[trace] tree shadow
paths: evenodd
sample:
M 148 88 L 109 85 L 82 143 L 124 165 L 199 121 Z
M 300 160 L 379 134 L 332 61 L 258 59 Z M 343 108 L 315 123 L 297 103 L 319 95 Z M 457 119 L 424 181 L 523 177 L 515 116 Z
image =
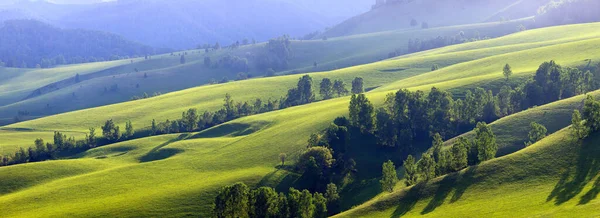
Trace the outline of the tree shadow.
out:
M 455 175 L 450 175 L 445 177 L 441 180 L 433 198 L 423 210 L 420 214 L 424 215 L 433 211 L 444 203 L 445 200 L 453 189 L 453 188 L 456 184 L 457 180 L 457 176 Z
M 582 145 L 571 144 L 565 146 L 581 146 L 575 168 L 571 168 L 561 175 L 561 178 L 547 198 L 547 202 L 554 200 L 556 205 L 562 204 L 570 200 L 582 192 L 584 188 L 600 171 L 600 148 L 599 150 L 590 138 L 585 141 L 593 143 L 585 143 Z M 580 203 L 587 203 L 598 195 L 593 193 L 598 191 L 596 184 L 592 190 L 582 197 Z
M 422 190 L 425 188 L 427 183 L 423 182 L 416 185 L 411 188 L 406 192 L 405 196 L 401 197 L 394 212 L 391 217 L 394 218 L 398 218 L 405 215 L 407 213 L 412 210 L 418 201 L 420 199 Z
M 598 177 L 594 185 L 591 190 L 589 190 L 586 194 L 582 196 L 580 201 L 579 204 L 580 205 L 586 204 L 593 200 L 597 198 L 600 193 L 600 177 Z
M 470 186 L 476 182 L 475 179 L 475 174 L 478 168 L 477 164 L 474 166 L 470 166 L 464 173 L 460 173 L 456 176 L 458 176 L 457 181 L 455 185 L 455 190 L 450 202 L 453 203 L 459 200 Z
M 184 151 L 181 149 L 176 149 L 172 148 L 162 149 L 164 147 L 174 142 L 175 142 L 187 139 L 189 136 L 189 134 L 182 134 L 175 138 L 167 141 L 155 147 L 150 151 L 143 156 L 138 159 L 141 163 L 154 161 L 166 159 L 175 155 L 182 152 Z

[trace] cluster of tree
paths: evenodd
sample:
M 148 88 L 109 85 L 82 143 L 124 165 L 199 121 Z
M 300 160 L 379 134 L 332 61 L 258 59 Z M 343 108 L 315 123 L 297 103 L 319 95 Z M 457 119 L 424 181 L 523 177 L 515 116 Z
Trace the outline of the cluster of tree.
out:
M 307 190 L 300 191 L 290 187 L 288 194 L 278 193 L 272 188 L 268 187 L 262 187 L 252 190 L 243 183 L 236 183 L 234 185 L 223 187 L 218 194 L 215 199 L 213 211 L 215 217 L 222 218 L 241 217 L 256 218 L 324 218 L 328 216 L 328 205 L 337 204 L 340 195 L 337 192 L 337 188 L 334 184 L 330 184 L 326 194 L 316 193 L 312 193 Z
M 256 64 L 258 69 L 261 70 L 273 69 L 278 71 L 282 70 L 287 69 L 289 62 L 293 55 L 291 47 L 291 42 L 289 36 L 285 35 L 276 39 L 272 39 L 267 43 L 264 51 L 256 57 Z
M 304 75 L 299 81 L 296 87 L 289 90 L 287 96 L 281 99 L 281 103 L 280 107 L 281 109 L 294 106 L 310 103 L 315 101 L 315 94 L 313 90 L 313 83 L 312 78 L 308 75 Z M 346 85 L 343 80 L 334 80 L 332 83 L 332 80 L 328 78 L 323 78 L 319 85 L 319 93 L 323 100 L 331 99 L 336 96 L 339 97 L 346 95 L 351 92 L 354 94 L 358 94 L 364 92 L 364 83 L 363 78 L 357 77 L 352 81 L 352 86 L 350 92 L 346 87 Z
M 11 20 L 5 22 L 0 31 L 0 36 L 3 40 L 0 43 L 0 58 L 6 67 L 35 68 L 33 67 L 44 68 L 51 67 L 56 65 L 82 63 L 110 60 L 116 60 L 125 58 L 143 56 L 149 54 L 166 51 L 167 50 L 157 50 L 151 47 L 132 42 L 114 34 L 77 29 L 62 29 L 34 20 Z
M 543 6 L 538 10 L 538 14 L 535 18 L 536 22 L 535 26 L 539 27 L 559 25 L 579 23 L 595 22 L 600 21 L 600 16 L 597 12 L 597 9 L 600 8 L 600 2 L 595 0 L 555 0 L 549 2 L 547 5 Z
M 439 36 L 435 38 L 428 39 L 422 40 L 417 38 L 413 39 L 409 39 L 408 46 L 408 52 L 411 53 L 423 51 L 442 47 L 474 41 L 481 40 L 478 38 L 467 38 L 462 30 L 458 35 L 452 36 Z M 422 27 L 427 28 L 428 27 Z
M 162 93 L 160 92 L 156 92 L 151 95 L 147 94 L 149 93 L 144 92 L 141 96 L 134 96 L 130 99 L 133 101 L 138 100 L 145 99 L 158 96 L 162 95 Z M 139 89 L 139 85 L 140 84 L 136 85 Z
M 248 72 L 249 70 L 249 63 L 247 58 L 243 58 L 236 56 L 230 55 L 226 55 L 213 64 L 213 68 L 215 68 L 221 66 L 232 70 L 236 72 Z
M 490 126 L 483 122 L 479 122 L 474 130 L 475 136 L 472 140 L 462 137 L 458 138 L 454 143 L 450 149 L 443 150 L 443 141 L 441 135 L 437 134 L 433 135 L 433 140 L 432 147 L 422 155 L 421 159 L 418 162 L 411 154 L 406 158 L 403 164 L 405 172 L 405 181 L 408 186 L 413 185 L 420 181 L 428 181 L 436 177 L 450 173 L 459 171 L 470 165 L 475 165 L 494 158 L 498 150 L 498 146 L 496 142 L 496 138 Z M 384 172 L 384 178 L 386 178 L 385 170 Z M 392 191 L 390 188 L 388 191 Z
M 94 128 L 90 128 L 90 131 L 85 140 L 77 140 L 73 137 L 69 137 L 63 133 L 57 132 L 54 133 L 54 143 L 45 143 L 43 139 L 36 139 L 34 143 L 34 147 L 30 147 L 26 149 L 22 147 L 12 155 L 4 155 L 0 164 L 0 166 L 5 166 L 32 162 L 36 162 L 55 159 L 65 154 L 71 154 L 75 152 L 85 150 L 96 147 L 97 141 Z
M 593 96 L 587 96 L 584 103 L 583 112 L 583 117 L 579 110 L 574 110 L 572 117 L 572 124 L 571 128 L 573 136 L 579 139 L 584 139 L 591 134 L 596 133 L 600 131 L 600 101 L 595 100 Z

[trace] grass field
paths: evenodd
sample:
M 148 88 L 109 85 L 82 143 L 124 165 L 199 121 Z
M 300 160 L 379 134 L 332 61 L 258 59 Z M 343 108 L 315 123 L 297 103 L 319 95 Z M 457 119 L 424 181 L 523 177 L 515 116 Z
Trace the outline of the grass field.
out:
M 291 162 L 302 151 L 310 134 L 323 129 L 336 117 L 347 113 L 348 96 L 243 118 L 197 133 L 160 136 L 129 141 L 94 149 L 72 159 L 26 164 L 0 168 L 0 183 L 9 184 L 0 190 L 0 203 L 4 208 L 0 215 L 8 217 L 55 216 L 149 216 L 174 217 L 187 215 L 204 217 L 208 215 L 216 190 L 222 186 L 239 181 L 252 185 L 261 184 L 280 184 L 291 175 L 276 168 L 279 153 L 286 152 Z M 326 72 L 310 74 L 316 82 L 325 77 L 345 80 L 347 84 L 356 76 L 365 77 L 366 88 L 374 88 L 367 96 L 378 106 L 388 92 L 401 88 L 429 90 L 432 85 L 457 90 L 477 84 L 483 85 L 502 79 L 501 66 L 508 60 L 516 61 L 513 67 L 516 75 L 526 76 L 532 74 L 542 61 L 554 59 L 567 66 L 577 66 L 585 59 L 599 60 L 598 48 L 600 40 L 590 39 L 600 35 L 600 23 L 550 28 L 524 32 L 493 40 L 459 45 L 415 54 L 375 63 Z M 566 150 L 560 140 L 567 133 L 560 132 L 531 147 L 485 164 L 466 176 L 477 175 L 477 183 L 468 187 L 454 204 L 463 206 L 451 216 L 461 216 L 468 212 L 496 215 L 489 212 L 492 204 L 506 205 L 506 211 L 515 210 L 526 216 L 525 212 L 514 206 L 537 204 L 546 211 L 561 213 L 584 213 L 598 204 L 597 200 L 592 200 L 579 207 L 573 206 L 593 188 L 593 176 L 588 176 L 582 190 L 571 201 L 558 205 L 551 202 L 544 204 L 539 202 L 539 198 L 548 196 L 561 174 L 577 172 L 569 168 L 577 154 L 597 154 L 597 150 Z M 250 80 L 193 88 L 148 99 L 61 114 L 0 128 L 0 141 L 5 142 L 15 138 L 32 143 L 35 138 L 42 137 L 55 130 L 84 133 L 89 127 L 98 126 L 108 119 L 115 119 L 119 125 L 130 119 L 136 128 L 149 126 L 152 119 L 171 119 L 179 117 L 184 110 L 193 107 L 203 110 L 214 110 L 220 107 L 225 93 L 231 93 L 235 100 L 243 101 L 258 98 L 279 98 L 298 81 L 298 75 Z M 580 99 L 574 98 L 524 112 L 498 121 L 492 128 L 499 130 L 500 143 L 510 152 L 518 150 L 521 143 L 518 135 L 509 135 L 502 132 L 531 120 L 547 120 L 557 114 L 556 123 L 548 123 L 550 132 L 565 128 L 563 108 L 570 111 Z M 349 212 L 348 216 L 363 215 L 392 216 L 397 205 L 394 197 L 400 193 L 378 198 Z M 430 206 L 427 200 L 419 200 L 405 213 L 417 215 L 427 207 L 428 215 L 439 215 L 453 206 L 436 201 Z M 499 193 L 513 194 L 516 203 L 507 202 L 500 204 Z M 467 182 L 457 181 L 441 188 L 451 189 Z M 429 72 L 432 63 L 439 63 L 443 68 L 437 71 Z M 449 195 L 441 189 L 440 194 L 441 202 L 446 202 Z M 6 151 L 16 146 L 4 143 L 0 145 Z M 433 185 L 424 187 L 431 193 L 438 188 Z M 568 35 L 553 34 L 559 32 L 583 33 Z M 527 198 L 518 198 L 530 195 L 533 203 L 524 202 Z M 549 160 L 557 159 L 555 165 L 550 166 Z M 532 187 L 529 192 L 523 191 L 524 187 Z M 489 189 L 488 185 L 495 185 L 496 189 Z M 378 203 L 382 199 L 392 199 Z
M 158 92 L 165 93 L 181 90 L 206 84 L 212 80 L 218 81 L 225 77 L 231 80 L 236 79 L 239 72 L 224 68 L 212 68 L 204 66 L 204 57 L 209 56 L 213 62 L 217 62 L 219 58 L 229 54 L 243 57 L 254 56 L 265 46 L 264 42 L 254 45 L 241 46 L 237 49 L 223 49 L 205 54 L 204 50 L 194 50 L 153 56 L 148 61 L 143 58 L 138 59 L 65 66 L 41 70 L 0 68 L 0 75 L 6 75 L 8 80 L 0 82 L 0 125 L 12 122 L 18 111 L 27 111 L 32 114 L 24 119 L 34 118 L 128 101 L 134 96 L 141 96 L 145 93 L 151 95 Z M 469 37 L 474 37 L 478 31 L 481 36 L 495 37 L 515 32 L 516 23 L 510 22 L 468 25 L 420 30 L 403 30 L 335 38 L 324 40 L 293 40 L 291 44 L 292 54 L 288 69 L 277 74 L 295 74 L 303 72 L 327 71 L 379 61 L 388 58 L 388 53 L 398 50 L 406 51 L 409 39 L 414 38 L 428 39 L 440 36 L 453 36 L 462 31 Z M 35 90 L 51 84 L 58 84 L 58 89 L 51 89 L 36 97 L 26 98 Z M 251 67 L 249 74 L 260 77 L 266 73 Z M 81 84 L 72 81 L 77 73 L 83 75 Z M 186 54 L 186 64 L 180 64 L 179 54 Z M 118 91 L 104 91 L 118 85 Z M 254 67 L 254 62 L 250 61 L 249 65 Z M 317 68 L 313 65 L 317 61 Z
M 465 217 L 479 217 L 483 216 L 502 217 L 600 217 L 598 193 L 600 193 L 600 148 L 598 144 L 599 136 L 595 135 L 583 142 L 578 142 L 571 137 L 569 129 L 563 129 L 539 142 L 516 153 L 468 168 L 460 172 L 436 179 L 424 184 L 402 189 L 390 194 L 384 194 L 366 203 L 335 217 Z

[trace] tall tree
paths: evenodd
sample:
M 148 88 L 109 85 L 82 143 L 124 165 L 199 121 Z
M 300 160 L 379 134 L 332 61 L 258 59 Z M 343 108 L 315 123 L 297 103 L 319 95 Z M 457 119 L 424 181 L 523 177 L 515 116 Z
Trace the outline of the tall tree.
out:
M 104 138 L 110 142 L 115 142 L 119 140 L 121 136 L 119 128 L 119 126 L 116 126 L 112 119 L 111 120 L 107 120 L 102 128 Z M 58 146 L 59 145 L 55 143 L 55 145 L 57 145 Z
M 530 140 L 526 143 L 526 147 L 527 146 L 531 145 L 541 140 L 546 137 L 547 133 L 547 128 L 542 125 L 535 122 L 531 122 L 533 123 L 530 123 L 530 131 L 528 135 L 529 139 Z
M 249 195 L 250 189 L 243 183 L 236 183 L 236 184 L 222 188 L 215 200 L 215 205 L 213 210 L 216 217 L 221 218 L 237 217 L 242 218 L 249 217 Z
M 261 187 L 252 191 L 250 194 L 249 203 L 250 207 L 249 210 L 251 218 L 276 217 L 279 211 L 278 204 L 278 193 L 273 189 L 269 187 Z
M 199 115 L 196 109 L 192 108 L 187 111 L 188 112 L 183 112 L 182 115 L 182 122 L 184 126 L 185 129 L 189 132 L 190 132 L 196 129 L 198 124 Z
M 126 124 L 126 130 L 124 136 L 124 137 L 128 139 L 132 137 L 133 137 L 134 133 L 134 131 L 131 121 L 127 121 Z
M 330 79 L 329 78 L 325 78 L 321 81 L 320 86 L 320 93 L 324 100 L 325 99 L 331 99 L 333 96 L 334 91 L 333 90 L 333 85 Z
M 584 114 L 583 114 L 585 121 L 586 119 L 585 125 L 590 132 L 596 132 L 600 130 L 600 102 L 596 101 L 593 96 L 589 95 L 588 95 L 585 101 L 584 106 Z
M 589 131 L 586 126 L 582 123 L 583 121 L 580 113 L 579 110 L 574 110 L 573 114 L 572 115 L 572 134 L 578 139 L 582 139 L 586 138 L 589 132 Z
M 422 157 L 419 161 L 418 164 L 418 168 L 422 177 L 427 181 L 431 180 L 431 179 L 435 178 L 435 174 L 436 164 L 434 158 L 428 153 L 424 153 Z
M 452 170 L 457 171 L 458 171 L 468 166 L 468 151 L 469 143 L 467 139 L 463 137 L 459 137 L 455 142 L 452 147 L 451 150 L 453 158 L 452 163 Z
M 359 77 L 356 77 L 352 82 L 352 88 L 351 90 L 353 94 L 359 94 L 364 92 L 364 83 L 363 78 Z
M 381 180 L 380 181 L 380 185 L 381 183 L 382 190 L 389 192 L 393 192 L 394 187 L 398 180 L 396 170 L 394 164 L 391 160 L 386 161 L 382 166 L 382 171 L 383 175 Z
M 336 93 L 338 97 L 343 96 L 349 93 L 343 81 L 341 80 L 335 80 L 333 85 L 333 89 L 335 93 Z
M 405 159 L 403 164 L 405 172 L 404 176 L 406 185 L 409 186 L 416 184 L 418 178 L 417 171 L 417 166 L 415 162 L 415 158 L 411 155 L 410 155 Z
M 328 214 L 327 201 L 327 200 L 323 195 L 323 194 L 316 192 L 313 196 L 314 212 L 312 217 L 317 218 L 326 218 Z
M 366 132 L 371 132 L 374 126 L 374 107 L 370 101 L 368 100 L 364 94 L 359 94 L 357 95 L 353 95 L 350 102 L 349 109 L 349 117 L 351 125 L 359 127 L 361 131 Z
M 180 63 L 183 64 L 187 63 L 186 62 L 185 55 L 181 55 L 180 59 Z
M 512 74 L 513 74 L 511 66 L 508 64 L 506 64 L 503 69 L 503 74 L 506 79 L 507 82 Z
M 478 154 L 478 158 L 479 162 L 483 162 L 494 158 L 497 152 L 498 148 L 495 135 L 492 130 L 490 126 L 483 122 L 479 122 L 476 127 L 475 130 L 476 135 L 475 142 L 477 146 Z

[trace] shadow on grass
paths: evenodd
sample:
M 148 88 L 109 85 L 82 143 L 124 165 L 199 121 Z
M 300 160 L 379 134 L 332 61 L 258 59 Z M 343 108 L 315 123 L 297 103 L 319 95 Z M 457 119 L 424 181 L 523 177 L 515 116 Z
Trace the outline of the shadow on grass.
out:
M 573 168 L 570 169 L 561 175 L 561 178 L 547 198 L 547 202 L 554 200 L 556 205 L 562 204 L 570 200 L 582 192 L 585 186 L 593 180 L 600 172 L 600 149 L 595 142 L 599 141 L 600 137 L 596 136 L 596 137 L 586 139 L 582 144 L 577 143 L 572 143 L 564 146 L 580 146 L 580 150 L 577 159 L 577 165 Z M 593 188 L 581 198 L 579 204 L 585 204 L 596 198 L 598 195 L 599 190 L 598 185 L 599 181 L 597 180 Z
M 249 135 L 258 131 L 271 123 L 267 122 L 253 122 L 252 124 L 240 123 L 228 123 L 217 126 L 206 130 L 190 137 L 191 139 L 204 138 L 215 138 L 227 136 L 234 137 L 244 136 Z
M 154 161 L 166 159 L 175 155 L 184 151 L 180 149 L 175 149 L 171 148 L 163 149 L 162 148 L 174 142 L 183 140 L 188 138 L 189 134 L 182 134 L 177 137 L 166 142 L 165 142 L 158 146 L 153 148 L 153 149 L 143 156 L 138 159 L 141 163 Z
M 421 191 L 426 187 L 426 183 L 420 183 L 410 188 L 407 192 L 401 199 L 398 203 L 396 208 L 394 212 L 391 217 L 394 218 L 398 218 L 405 215 L 407 213 L 412 210 L 420 198 L 421 196 Z
M 455 175 L 451 175 L 453 176 L 447 176 L 442 179 L 443 180 L 439 182 L 439 185 L 437 189 L 433 198 L 423 210 L 420 214 L 424 215 L 433 211 L 444 203 L 445 200 L 453 189 L 454 186 L 456 186 L 457 176 Z

